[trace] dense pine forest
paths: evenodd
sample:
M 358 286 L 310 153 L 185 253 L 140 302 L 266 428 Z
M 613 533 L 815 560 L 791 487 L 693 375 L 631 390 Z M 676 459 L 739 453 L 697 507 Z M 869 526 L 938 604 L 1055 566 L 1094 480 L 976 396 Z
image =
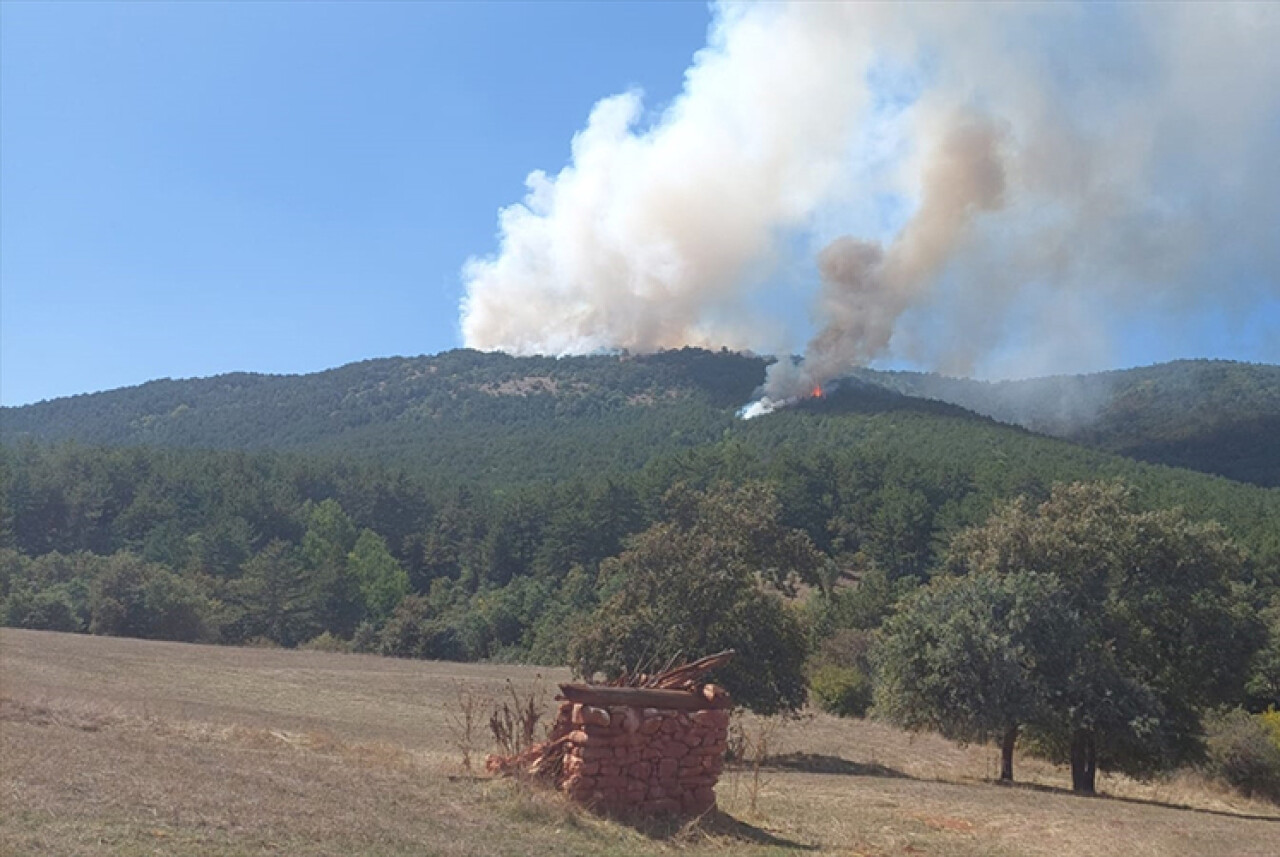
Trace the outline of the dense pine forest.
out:
M 651 355 L 614 357 L 521 358 L 461 350 L 425 357 L 370 360 L 307 376 L 272 376 L 241 373 L 194 380 L 159 380 L 135 387 L 0 410 L 4 440 L 75 441 L 87 444 L 225 449 L 266 449 L 348 454 L 400 466 L 429 481 L 462 479 L 498 484 L 638 468 L 656 456 L 713 442 L 744 428 L 734 415 L 763 381 L 767 360 L 737 353 L 684 349 Z M 1105 451 L 1273 487 L 1280 483 L 1280 444 L 1275 442 L 1280 414 L 1280 367 L 1216 361 L 1183 361 L 1138 369 L 1016 382 L 986 383 L 916 373 L 863 371 L 843 383 L 863 393 L 843 400 L 841 412 L 905 411 L 971 417 L 974 413 Z
M 865 371 L 859 376 L 905 394 L 950 402 L 1009 423 L 1139 459 L 1223 475 L 1236 480 L 1273 487 L 1280 486 L 1280 374 L 1280 366 L 1197 359 L 1088 375 L 990 383 L 918 373 Z
M 872 703 L 872 675 L 896 673 L 873 663 L 879 635 L 907 633 L 910 605 L 989 555 L 965 546 L 1020 499 L 1026 520 L 1069 530 L 1043 506 L 1086 518 L 1108 503 L 1110 520 L 1134 522 L 1107 561 L 1123 562 L 1153 527 L 1187 555 L 1167 560 L 1173 578 L 1211 567 L 1241 668 L 1211 701 L 1261 707 L 1280 700 L 1280 489 L 1270 488 L 1280 455 L 1273 435 L 1248 433 L 1248 443 L 1221 449 L 1214 438 L 1277 418 L 1275 368 L 1213 363 L 1170 364 L 1099 379 L 1051 379 L 1018 394 L 1030 410 L 1014 415 L 1003 388 L 896 373 L 861 373 L 811 399 L 750 422 L 736 416 L 761 382 L 766 363 L 755 357 L 690 349 L 643 357 L 516 358 L 461 350 L 427 358 L 378 360 L 295 378 L 240 375 L 167 382 L 4 410 L 0 472 L 0 620 L 11 626 L 167 639 L 373 651 L 397 656 L 565 663 L 607 672 L 683 651 L 736 646 L 754 666 L 726 679 L 745 702 L 763 711 L 799 706 L 807 696 L 834 710 L 861 713 Z M 1252 464 L 1259 485 L 1145 461 L 1163 447 L 1188 456 L 1199 444 L 1215 453 L 1193 463 L 1208 472 Z M 1096 403 L 1089 421 L 1047 426 L 1052 400 L 1067 383 L 1081 386 Z M 1060 610 L 1068 603 L 1036 582 L 1030 589 Z M 1072 484 L 1096 486 L 1069 503 L 1062 492 Z M 1024 597 L 995 585 L 973 597 Z M 1043 571 L 1060 577 L 1065 548 Z M 1065 437 L 1052 437 L 1009 423 L 1018 421 Z

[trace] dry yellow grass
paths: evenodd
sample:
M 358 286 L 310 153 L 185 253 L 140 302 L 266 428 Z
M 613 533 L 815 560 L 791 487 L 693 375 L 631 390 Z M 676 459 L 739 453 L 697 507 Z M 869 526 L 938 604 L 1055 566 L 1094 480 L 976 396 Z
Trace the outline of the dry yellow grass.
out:
M 912 736 L 882 725 L 814 715 L 779 733 L 772 762 L 762 770 L 756 812 L 749 811 L 752 774 L 730 770 L 718 789 L 723 813 L 682 829 L 637 830 L 582 813 L 553 795 L 462 773 L 457 730 L 449 721 L 459 682 L 478 695 L 499 696 L 509 680 L 527 689 L 540 673 L 545 696 L 565 674 L 532 668 L 401 661 L 354 655 L 224 648 L 5 630 L 0 633 L 0 846 L 3 855 L 326 855 L 627 854 L 771 854 L 796 850 L 847 855 L 1232 855 L 1280 854 L 1280 809 L 1218 792 L 1188 777 L 1151 785 L 1106 777 L 1104 798 L 1084 800 L 1063 792 L 1065 771 L 1019 758 L 1023 788 L 993 786 L 994 752 L 987 748 L 962 748 L 933 736 Z

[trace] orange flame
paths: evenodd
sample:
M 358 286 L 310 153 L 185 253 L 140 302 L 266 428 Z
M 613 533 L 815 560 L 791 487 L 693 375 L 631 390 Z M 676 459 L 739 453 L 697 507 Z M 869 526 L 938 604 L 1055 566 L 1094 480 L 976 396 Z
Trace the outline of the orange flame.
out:
M 811 392 L 811 396 L 815 398 L 822 398 L 824 394 L 821 386 L 816 384 Z

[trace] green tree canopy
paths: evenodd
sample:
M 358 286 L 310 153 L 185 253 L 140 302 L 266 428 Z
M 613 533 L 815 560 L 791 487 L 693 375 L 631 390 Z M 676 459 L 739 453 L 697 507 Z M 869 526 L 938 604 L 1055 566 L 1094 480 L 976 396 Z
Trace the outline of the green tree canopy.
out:
M 799 707 L 806 700 L 803 667 L 807 646 L 801 623 L 776 592 L 792 588 L 798 580 L 814 580 L 819 557 L 806 535 L 779 524 L 779 504 L 770 489 L 757 483 L 738 487 L 720 486 L 703 493 L 678 486 L 665 499 L 671 517 L 631 539 L 624 553 L 602 563 L 601 576 L 609 596 L 573 638 L 570 648 L 571 661 L 582 674 L 615 674 L 683 655 L 691 658 L 730 647 L 739 654 L 719 676 L 738 701 L 762 713 Z
M 348 571 L 358 583 L 363 600 L 369 614 L 375 621 L 380 621 L 389 615 L 396 605 L 410 590 L 408 575 L 388 550 L 384 539 L 372 530 L 366 529 L 360 533 L 346 561 Z
M 348 638 L 367 612 L 361 584 L 348 566 L 348 558 L 357 541 L 357 529 L 340 504 L 331 498 L 307 507 L 307 528 L 301 543 L 301 558 L 311 573 L 311 588 L 316 597 L 314 605 L 320 625 Z
M 262 636 L 283 646 L 292 647 L 311 638 L 319 631 L 320 598 L 314 589 L 306 569 L 293 546 L 281 541 L 274 541 L 246 563 L 242 577 L 236 581 L 231 593 L 234 608 L 238 610 L 239 637 L 246 638 Z
M 159 565 L 148 563 L 131 554 L 119 553 L 106 559 L 104 568 L 94 580 L 90 591 L 91 633 L 107 635 L 190 641 L 201 639 L 205 634 L 205 624 L 210 605 L 189 579 L 182 578 Z
M 1272 597 L 1270 604 L 1261 611 L 1260 616 L 1267 629 L 1267 643 L 1255 654 L 1248 686 L 1253 702 L 1259 707 L 1280 706 L 1280 593 Z
M 1179 511 L 1136 512 L 1129 490 L 1113 483 L 1055 485 L 1048 500 L 1037 506 L 1024 499 L 1004 505 L 984 525 L 959 533 L 952 543 L 948 563 L 951 573 L 1001 578 L 1030 574 L 1054 581 L 1053 609 L 1042 614 L 1059 630 L 1027 636 L 1030 657 L 1017 658 L 1016 645 L 1022 637 L 1015 613 L 1001 614 L 1002 588 L 978 583 L 967 585 L 994 623 L 979 636 L 998 646 L 1015 646 L 1006 653 L 1028 667 L 1026 710 L 1041 749 L 1072 764 L 1074 789 L 1091 793 L 1098 766 L 1140 774 L 1191 754 L 1198 750 L 1199 716 L 1208 705 L 1235 700 L 1241 694 L 1251 655 L 1261 643 L 1261 630 L 1238 581 L 1244 577 L 1246 558 L 1217 525 L 1192 522 Z M 964 658 L 953 658 L 937 665 L 954 685 L 966 682 Z M 952 712 L 936 708 L 930 715 L 963 733 L 965 705 Z M 916 604 L 923 610 L 948 587 L 965 586 L 938 580 Z M 998 650 L 976 660 L 1001 664 Z M 886 642 L 886 657 L 892 657 L 902 644 Z M 899 633 L 909 633 L 913 623 L 903 618 Z M 898 686 L 890 682 L 883 692 L 892 695 Z
M 1003 575 L 981 572 L 964 577 L 945 579 L 916 591 L 886 623 L 876 657 L 879 679 L 876 692 L 877 714 L 912 730 L 932 729 L 949 738 L 965 742 L 1000 741 L 1002 749 L 1002 779 L 1013 780 L 1013 751 L 1020 726 L 1047 718 L 1054 698 L 1045 677 L 1065 671 L 1064 654 L 1073 648 L 1077 628 L 1060 582 L 1053 576 L 1019 571 Z

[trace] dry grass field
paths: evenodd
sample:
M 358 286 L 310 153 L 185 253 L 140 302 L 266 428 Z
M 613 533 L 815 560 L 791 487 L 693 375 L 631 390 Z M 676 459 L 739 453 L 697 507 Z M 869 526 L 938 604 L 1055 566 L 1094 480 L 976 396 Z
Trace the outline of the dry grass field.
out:
M 1103 797 L 1088 799 L 1065 793 L 1066 771 L 1019 758 L 1020 787 L 994 786 L 995 754 L 991 748 L 961 747 L 933 737 L 908 735 L 878 724 L 810 715 L 774 731 L 773 755 L 755 788 L 750 770 L 730 770 L 718 788 L 721 812 L 680 829 L 638 829 L 595 818 L 540 790 L 468 774 L 461 769 L 460 730 L 450 720 L 459 686 L 476 695 L 499 697 L 509 681 L 523 691 L 540 682 L 546 701 L 563 673 L 532 668 L 403 661 L 356 655 L 215 647 L 7 630 L 0 631 L 0 853 L 7 855 L 201 855 L 766 854 L 804 852 L 856 855 L 1076 855 L 1272 857 L 1280 851 L 1280 807 L 1243 800 L 1185 776 L 1152 784 L 1103 777 Z M 748 719 L 743 727 L 754 734 L 770 725 Z M 476 734 L 477 751 L 486 751 L 486 735 Z

